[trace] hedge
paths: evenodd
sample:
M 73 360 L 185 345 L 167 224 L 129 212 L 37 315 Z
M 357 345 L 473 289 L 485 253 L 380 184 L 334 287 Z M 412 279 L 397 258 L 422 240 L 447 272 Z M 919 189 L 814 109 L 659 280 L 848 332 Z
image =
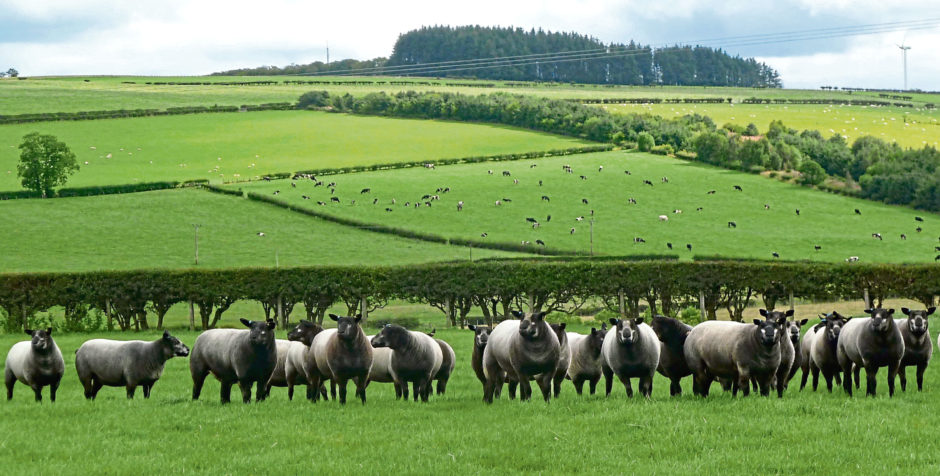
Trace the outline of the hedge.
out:
M 78 305 L 109 310 L 111 318 L 121 321 L 121 328 L 129 328 L 131 323 L 146 322 L 149 304 L 166 310 L 171 303 L 193 301 L 207 314 L 224 309 L 234 301 L 282 299 L 287 302 L 315 302 L 324 309 L 335 302 L 356 303 L 363 296 L 373 303 L 393 298 L 425 302 L 466 299 L 487 303 L 498 300 L 508 309 L 530 301 L 543 308 L 557 309 L 566 303 L 587 299 L 602 299 L 610 310 L 622 292 L 629 313 L 637 314 L 639 300 L 647 301 L 654 312 L 677 314 L 679 307 L 697 301 L 700 295 L 710 317 L 736 296 L 761 296 L 768 307 L 786 296 L 819 299 L 858 299 L 866 290 L 876 305 L 885 297 L 905 297 L 931 306 L 940 290 L 940 268 L 933 264 L 902 265 L 896 264 L 712 261 L 694 262 L 602 260 L 518 259 L 383 267 L 347 266 L 267 269 L 106 271 L 81 273 L 0 274 L 0 306 L 8 316 L 5 323 L 9 332 L 30 324 L 30 316 L 56 305 L 73 309 Z M 203 328 L 218 323 L 219 311 L 213 324 L 203 318 Z
M 202 179 L 183 182 L 171 181 L 150 182 L 133 184 L 106 185 L 82 187 L 64 188 L 57 190 L 54 196 L 59 198 L 72 197 L 78 197 L 102 195 L 130 193 L 169 189 L 181 187 L 192 186 L 199 184 L 207 184 L 207 180 Z M 0 200 L 41 198 L 41 194 L 33 191 L 25 190 L 13 191 L 0 192 Z
M 281 110 L 287 110 L 295 108 L 292 103 L 269 103 L 257 105 L 227 106 L 203 106 L 171 107 L 164 110 L 153 109 L 113 110 L 43 113 L 34 113 L 14 115 L 0 115 L 0 124 L 10 124 L 49 121 L 86 120 L 176 115 L 204 113 L 214 113 L 248 111 Z

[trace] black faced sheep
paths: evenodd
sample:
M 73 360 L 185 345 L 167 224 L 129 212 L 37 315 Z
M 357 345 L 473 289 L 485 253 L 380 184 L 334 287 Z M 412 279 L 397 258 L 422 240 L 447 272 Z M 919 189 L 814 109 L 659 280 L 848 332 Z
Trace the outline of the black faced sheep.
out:
M 583 386 L 585 381 L 589 382 L 589 390 L 591 395 L 595 394 L 597 384 L 602 374 L 601 365 L 602 361 L 601 350 L 606 333 L 606 329 L 600 329 L 592 328 L 589 334 L 585 335 L 573 332 L 566 333 L 571 356 L 567 371 L 567 376 L 572 382 L 578 395 L 582 394 Z
M 31 340 L 19 342 L 13 345 L 8 354 L 5 363 L 5 380 L 8 400 L 12 399 L 15 382 L 19 381 L 33 389 L 36 401 L 42 401 L 41 391 L 44 386 L 50 386 L 50 400 L 54 402 L 56 398 L 56 392 L 64 373 L 64 360 L 59 348 L 51 336 L 52 328 L 44 330 L 25 330 L 26 334 L 31 336 Z
M 658 315 L 653 317 L 651 325 L 661 344 L 660 359 L 657 369 L 659 373 L 671 380 L 670 395 L 675 396 L 681 395 L 681 379 L 692 373 L 686 362 L 684 352 L 684 345 L 687 337 L 692 327 L 676 319 Z
M 559 324 L 550 324 L 551 329 L 555 333 L 560 345 L 560 355 L 553 380 L 553 390 L 554 398 L 558 398 L 560 394 L 561 385 L 567 373 L 571 358 L 571 351 L 568 342 L 565 323 Z M 510 399 L 514 399 L 517 382 L 507 375 L 507 379 L 509 383 L 509 393 Z M 532 378 L 538 380 L 538 374 Z
M 323 329 L 320 325 L 306 320 L 301 320 L 288 334 L 288 339 L 291 343 L 285 364 L 285 377 L 288 389 L 288 396 L 292 401 L 294 385 L 307 385 L 307 398 L 311 400 L 314 389 L 310 385 L 304 370 L 304 362 L 313 340 Z M 326 389 L 321 385 L 320 394 L 326 399 Z
M 338 388 L 339 403 L 346 404 L 346 389 L 349 379 L 356 384 L 356 396 L 360 398 L 363 404 L 366 402 L 366 388 L 369 382 L 369 374 L 373 361 L 373 348 L 360 327 L 361 315 L 353 317 L 342 317 L 330 313 L 330 318 L 338 323 L 336 330 L 322 332 L 314 339 L 311 349 L 318 370 L 311 381 L 317 389 L 321 380 L 328 377 Z
M 405 400 L 408 399 L 408 383 L 412 382 L 415 402 L 420 397 L 423 402 L 427 402 L 431 391 L 432 380 L 439 370 L 443 361 L 443 357 L 440 345 L 432 338 L 423 332 L 410 331 L 398 325 L 386 325 L 371 341 L 372 346 L 377 348 L 387 347 L 392 349 L 390 364 L 391 373 Z
M 650 326 L 644 323 L 644 318 L 640 317 L 635 319 L 610 319 L 612 327 L 605 337 L 602 349 L 602 369 L 605 379 L 605 395 L 609 396 L 612 388 L 614 374 L 618 377 L 625 387 L 627 396 L 632 398 L 633 394 L 630 378 L 639 378 L 639 392 L 649 399 L 652 389 L 653 378 L 659 365 L 660 349 L 660 344 L 656 335 Z
M 262 321 L 252 321 L 241 319 L 242 324 L 249 328 L 248 330 L 225 329 L 214 329 L 203 332 L 196 340 L 190 358 L 190 369 L 194 384 L 192 395 L 193 400 L 198 400 L 206 377 L 211 372 L 221 383 L 221 403 L 230 403 L 231 386 L 238 382 L 245 404 L 250 402 L 252 385 L 256 384 L 256 400 L 264 400 L 264 387 L 274 370 L 277 358 L 274 331 L 276 324 L 274 320 Z
M 483 354 L 488 342 L 489 336 L 492 331 L 490 327 L 469 325 L 468 328 L 474 332 L 474 340 L 471 361 L 471 366 L 481 384 L 486 385 L 486 377 L 483 366 Z
M 901 361 L 904 355 L 904 339 L 893 317 L 894 309 L 873 308 L 865 310 L 871 317 L 853 319 L 844 326 L 838 339 L 837 350 L 838 361 L 843 373 L 843 387 L 848 395 L 852 396 L 852 371 L 858 369 L 865 368 L 867 384 L 866 395 L 874 396 L 876 392 L 876 375 L 879 367 L 888 367 L 888 376 L 889 396 L 893 396 L 896 376 Z M 855 384 L 859 386 L 858 377 Z
M 125 387 L 127 398 L 132 399 L 138 385 L 143 387 L 144 398 L 149 398 L 153 385 L 162 375 L 166 361 L 175 356 L 187 357 L 190 352 L 188 347 L 175 337 L 164 331 L 163 336 L 155 341 L 123 341 L 100 339 L 90 340 L 81 345 L 76 352 L 75 364 L 79 379 L 83 386 L 86 399 L 94 399 L 102 386 Z
M 916 378 L 918 390 L 922 391 L 924 372 L 932 356 L 932 345 L 928 328 L 928 317 L 935 312 L 936 307 L 931 307 L 926 310 L 911 310 L 907 308 L 902 308 L 902 313 L 906 315 L 907 319 L 897 319 L 896 322 L 900 329 L 904 340 L 905 352 L 898 371 L 902 391 L 906 391 L 906 374 L 905 367 L 910 366 L 916 366 Z
M 435 339 L 441 348 L 443 359 L 440 368 L 437 373 L 433 378 L 437 381 L 436 388 L 436 395 L 443 395 L 446 391 L 447 384 L 456 364 L 456 357 L 453 348 L 446 342 L 440 339 Z
M 525 317 L 522 312 L 514 311 L 515 315 L 522 320 L 505 320 L 495 327 L 490 336 L 484 352 L 483 363 L 487 380 L 484 391 L 484 402 L 491 403 L 498 388 L 501 388 L 506 375 L 519 382 L 521 388 L 520 399 L 524 401 L 530 399 L 532 391 L 529 380 L 532 376 L 539 375 L 537 382 L 546 401 L 550 400 L 554 375 L 560 356 L 560 345 L 556 334 L 544 320 L 545 312 L 537 312 Z
M 686 360 L 693 373 L 693 393 L 707 398 L 710 385 L 715 378 L 734 381 L 733 392 L 735 396 L 739 388 L 747 397 L 750 389 L 749 382 L 754 377 L 757 381 L 762 396 L 769 395 L 772 381 L 780 365 L 780 341 L 785 323 L 754 319 L 753 324 L 722 321 L 706 321 L 695 326 L 687 337 L 684 349 Z
M 809 369 L 813 376 L 813 391 L 818 389 L 818 375 L 821 371 L 826 382 L 828 391 L 832 392 L 834 378 L 837 384 L 842 381 L 839 376 L 841 369 L 837 354 L 837 344 L 843 329 L 851 317 L 846 318 L 833 310 L 822 323 L 811 342 Z
M 780 311 L 769 311 L 761 308 L 759 312 L 766 320 L 776 323 L 782 322 L 784 335 L 780 338 L 780 362 L 772 384 L 777 391 L 778 397 L 782 398 L 790 373 L 790 369 L 794 366 L 795 354 L 795 348 L 792 342 L 787 318 L 793 316 L 794 310 Z M 800 332 L 797 329 L 797 338 Z
M 784 383 L 784 390 L 788 387 L 789 383 L 795 375 L 796 371 L 802 367 L 802 347 L 801 336 L 802 328 L 808 321 L 808 319 L 797 320 L 787 320 L 787 333 L 794 350 L 793 355 L 793 361 L 788 374 Z

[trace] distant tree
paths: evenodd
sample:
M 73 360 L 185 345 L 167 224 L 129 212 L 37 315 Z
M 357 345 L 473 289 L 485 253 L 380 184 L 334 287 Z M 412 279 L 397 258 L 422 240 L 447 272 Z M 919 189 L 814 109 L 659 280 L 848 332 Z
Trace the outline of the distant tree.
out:
M 639 150 L 645 152 L 649 152 L 655 145 L 655 141 L 653 137 L 649 132 L 643 131 L 638 134 L 637 139 L 637 145 Z
M 320 90 L 322 91 L 312 91 L 305 93 L 299 97 L 297 104 L 297 109 L 305 109 L 311 107 L 323 107 L 330 104 L 329 92 Z
M 11 68 L 6 71 L 6 75 L 10 76 L 11 77 L 18 77 L 19 73 L 16 69 L 11 67 Z
M 37 131 L 23 136 L 23 141 L 19 146 L 20 152 L 20 162 L 17 169 L 23 187 L 40 193 L 44 199 L 52 194 L 54 187 L 65 184 L 69 176 L 79 169 L 75 155 L 64 142 L 59 141 L 55 136 L 39 134 Z
M 751 136 L 756 136 L 760 135 L 759 129 L 757 127 L 754 123 L 749 123 L 746 128 L 744 132 L 744 135 Z
M 729 148 L 728 139 L 726 135 L 719 132 L 709 132 L 698 135 L 693 141 L 693 148 L 699 161 L 717 165 L 723 163 L 728 160 Z
M 802 175 L 801 180 L 800 178 L 801 183 L 812 185 L 819 185 L 826 179 L 826 173 L 822 166 L 811 159 L 804 159 L 800 165 L 799 170 Z

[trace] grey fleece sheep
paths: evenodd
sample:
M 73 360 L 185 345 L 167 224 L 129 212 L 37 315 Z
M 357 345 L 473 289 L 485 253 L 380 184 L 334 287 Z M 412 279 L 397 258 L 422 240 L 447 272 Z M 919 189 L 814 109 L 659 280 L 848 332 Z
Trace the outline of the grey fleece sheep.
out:
M 394 383 L 394 377 L 392 376 L 391 363 L 392 349 L 385 347 L 377 348 L 373 347 L 373 363 L 369 373 L 369 382 L 388 383 Z M 393 385 L 396 395 L 396 399 L 401 399 L 401 390 L 397 385 Z M 371 343 L 374 336 L 367 335 L 367 340 Z
M 922 391 L 924 372 L 932 356 L 932 343 L 928 328 L 928 317 L 935 312 L 936 307 L 931 307 L 926 310 L 911 310 L 907 308 L 902 308 L 902 313 L 906 315 L 907 319 L 897 319 L 896 323 L 900 329 L 904 340 L 905 350 L 898 372 L 902 391 L 906 391 L 906 366 L 916 366 L 916 378 L 918 390 Z
M 784 382 L 784 389 L 786 389 L 798 370 L 802 367 L 802 361 L 803 357 L 801 336 L 802 328 L 808 321 L 808 319 L 800 319 L 787 320 L 786 328 L 787 334 L 785 337 L 789 337 L 791 343 L 794 349 L 793 360 L 789 373 Z
M 437 381 L 436 388 L 436 395 L 442 395 L 445 393 L 447 384 L 456 364 L 456 357 L 453 348 L 446 342 L 440 339 L 435 339 L 441 348 L 443 360 L 439 370 L 433 378 Z
M 372 340 L 372 346 L 377 348 L 387 347 L 392 349 L 390 368 L 396 386 L 400 388 L 402 396 L 407 402 L 408 396 L 408 383 L 412 382 L 415 402 L 420 397 L 422 402 L 427 402 L 431 392 L 432 382 L 434 377 L 440 369 L 443 359 L 441 348 L 435 339 L 422 332 L 410 331 L 398 325 L 386 325 Z
M 287 383 L 289 400 L 292 400 L 294 385 L 305 385 L 307 389 L 307 398 L 312 400 L 312 395 L 315 389 L 310 385 L 303 367 L 305 359 L 313 340 L 323 329 L 320 325 L 306 320 L 301 320 L 288 334 L 288 339 L 291 343 L 285 364 L 285 378 Z M 326 399 L 326 389 L 321 385 L 320 394 Z
M 230 403 L 231 385 L 238 383 L 242 393 L 244 403 L 250 403 L 252 385 L 256 385 L 256 400 L 260 401 L 265 398 L 264 388 L 275 368 L 277 359 L 274 331 L 276 324 L 274 320 L 262 321 L 252 321 L 241 319 L 241 323 L 250 329 L 246 330 L 226 329 L 214 329 L 206 331 L 198 336 L 192 350 L 190 361 L 190 369 L 194 384 L 192 396 L 193 400 L 198 400 L 206 377 L 211 373 L 221 384 L 220 397 L 222 403 Z
M 692 327 L 676 319 L 658 315 L 653 317 L 651 326 L 661 343 L 660 359 L 657 371 L 671 380 L 670 395 L 675 396 L 681 395 L 681 379 L 692 374 L 685 359 L 684 350 L 685 341 Z
M 31 335 L 31 340 L 19 342 L 13 345 L 7 356 L 5 364 L 5 380 L 8 400 L 12 399 L 14 386 L 17 380 L 33 389 L 36 401 L 42 401 L 41 391 L 44 386 L 50 386 L 50 400 L 54 402 L 56 398 L 56 392 L 64 373 L 64 361 L 60 350 L 51 336 L 52 328 L 44 330 L 25 330 L 26 334 Z
M 613 375 L 617 376 L 625 387 L 627 396 L 632 398 L 633 394 L 630 378 L 639 378 L 639 392 L 647 398 L 651 397 L 653 378 L 659 364 L 661 350 L 659 340 L 651 327 L 643 322 L 644 318 L 640 317 L 635 319 L 609 319 L 613 326 L 605 337 L 602 348 L 602 371 L 605 378 L 606 396 L 610 394 L 613 382 Z
M 373 348 L 360 326 L 361 314 L 353 317 L 330 314 L 330 318 L 337 322 L 337 329 L 325 331 L 315 337 L 311 347 L 311 352 L 317 371 L 308 373 L 314 388 L 318 388 L 322 380 L 331 379 L 331 385 L 338 386 L 338 398 L 341 405 L 346 403 L 348 381 L 352 380 L 356 386 L 355 396 L 361 399 L 362 403 L 366 403 L 366 388 L 369 383 L 369 375 L 373 362 Z M 305 362 L 305 371 L 310 362 Z
M 893 317 L 894 309 L 873 308 L 865 310 L 871 317 L 853 319 L 844 326 L 838 340 L 837 347 L 838 362 L 843 372 L 843 387 L 848 396 L 852 395 L 852 371 L 865 368 L 867 385 L 866 395 L 875 396 L 876 390 L 876 375 L 879 367 L 888 367 L 889 396 L 893 396 L 895 380 L 904 352 L 904 339 Z M 856 375 L 856 386 L 859 379 Z
M 842 330 L 851 317 L 846 318 L 833 310 L 822 323 L 811 344 L 809 368 L 813 378 L 812 387 L 814 392 L 818 389 L 818 375 L 821 371 L 826 382 L 828 391 L 832 393 L 833 379 L 838 379 L 841 369 L 837 355 L 837 346 Z
M 483 365 L 487 379 L 484 390 L 484 401 L 491 404 L 507 375 L 518 382 L 521 388 L 520 399 L 524 401 L 531 398 L 532 390 L 529 380 L 534 376 L 539 376 L 536 380 L 545 400 L 550 401 L 554 375 L 560 358 L 560 344 L 556 334 L 544 320 L 545 312 L 538 312 L 527 315 L 518 311 L 512 313 L 522 320 L 506 320 L 496 326 L 490 336 L 483 357 Z
M 596 386 L 602 375 L 601 365 L 602 361 L 601 351 L 606 333 L 606 327 L 601 330 L 592 327 L 590 333 L 586 335 L 573 332 L 567 332 L 567 339 L 571 354 L 570 362 L 566 374 L 573 384 L 578 395 L 582 394 L 584 382 L 589 382 L 589 391 L 591 395 L 595 394 Z
M 779 398 L 782 398 L 791 368 L 794 364 L 796 350 L 790 338 L 789 325 L 786 318 L 793 317 L 794 310 L 780 311 L 761 309 L 758 312 L 768 321 L 778 323 L 782 322 L 782 327 L 781 331 L 785 334 L 780 338 L 780 362 L 776 373 L 772 381 L 772 385 L 776 390 Z
M 468 325 L 469 329 L 474 332 L 473 350 L 471 360 L 471 366 L 478 379 L 485 387 L 487 379 L 483 367 L 483 354 L 488 342 L 489 336 L 492 331 L 491 327 Z
M 566 327 L 566 323 L 556 324 L 554 323 L 549 325 L 559 341 L 560 347 L 559 359 L 553 379 L 553 390 L 555 399 L 559 397 L 561 385 L 567 373 L 571 358 L 571 352 L 567 338 Z M 510 399 L 514 399 L 518 382 L 509 375 L 507 375 L 508 387 Z M 537 379 L 539 375 L 534 375 L 532 379 Z
M 133 398 L 137 387 L 143 386 L 144 398 L 149 398 L 153 385 L 162 375 L 166 361 L 175 356 L 185 357 L 189 355 L 189 348 L 175 337 L 164 331 L 163 336 L 155 341 L 124 341 L 100 339 L 90 340 L 82 344 L 76 352 L 75 365 L 79 379 L 83 386 L 85 398 L 93 400 L 102 386 L 125 387 L 128 400 Z
M 695 326 L 687 337 L 684 349 L 686 360 L 693 373 L 693 393 L 707 398 L 711 383 L 715 378 L 727 379 L 736 383 L 732 390 L 735 396 L 739 388 L 746 397 L 750 390 L 750 378 L 756 378 L 762 396 L 769 395 L 772 381 L 780 365 L 780 344 L 784 323 L 754 319 L 753 324 L 722 321 L 706 321 Z
M 287 387 L 286 368 L 286 364 L 291 343 L 289 340 L 279 339 L 275 339 L 276 355 L 276 363 L 275 368 L 264 387 L 264 397 L 267 398 L 270 394 L 271 387 Z

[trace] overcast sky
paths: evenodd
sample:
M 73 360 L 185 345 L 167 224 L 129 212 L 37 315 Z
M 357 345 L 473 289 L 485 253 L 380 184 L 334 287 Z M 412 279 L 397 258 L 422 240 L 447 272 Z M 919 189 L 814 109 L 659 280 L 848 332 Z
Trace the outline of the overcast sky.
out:
M 781 0 L 770 2 L 739 0 L 710 1 L 564 0 L 531 1 L 481 0 L 466 2 L 402 0 L 380 2 L 287 0 L 194 0 L 0 0 L 0 69 L 15 67 L 24 75 L 126 74 L 145 75 L 199 75 L 232 68 L 306 63 L 325 59 L 325 44 L 329 42 L 331 59 L 388 57 L 399 34 L 424 25 L 465 25 L 512 26 L 584 33 L 606 42 L 636 42 L 659 45 L 734 36 L 827 28 L 940 17 L 937 0 L 886 1 L 882 0 Z M 777 69 L 788 88 L 815 88 L 821 85 L 891 88 L 903 87 L 902 57 L 896 43 L 911 45 L 908 58 L 909 87 L 940 91 L 940 29 L 927 30 L 890 32 L 876 35 L 725 48 L 729 53 L 755 57 Z M 709 42 L 708 46 L 723 46 L 721 42 Z

